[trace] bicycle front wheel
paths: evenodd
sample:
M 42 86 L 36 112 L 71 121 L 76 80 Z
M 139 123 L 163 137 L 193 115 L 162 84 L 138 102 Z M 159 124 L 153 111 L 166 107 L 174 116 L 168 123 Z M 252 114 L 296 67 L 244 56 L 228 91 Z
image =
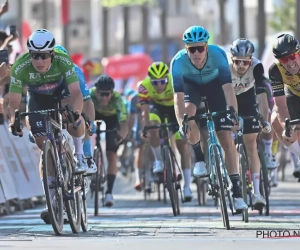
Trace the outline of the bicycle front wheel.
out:
M 217 165 L 215 165 L 219 187 L 219 191 L 221 207 L 221 211 L 222 215 L 223 223 L 227 230 L 230 230 L 230 226 L 227 208 L 226 201 L 224 185 L 223 179 L 223 175 L 221 170 L 222 166 L 221 165 L 221 161 L 220 157 L 221 153 L 218 147 L 214 145 L 213 148 L 215 163 Z
M 96 216 L 98 215 L 99 205 L 99 195 L 100 177 L 101 165 L 102 161 L 101 158 L 102 156 L 100 151 L 97 147 L 94 151 L 93 158 L 94 156 L 94 161 L 97 167 L 97 171 L 94 175 L 92 179 L 94 191 L 95 196 L 94 197 L 94 216 Z
M 171 163 L 171 157 L 170 155 L 168 146 L 164 146 L 163 149 L 163 156 L 166 174 L 166 183 L 169 194 L 170 199 L 173 212 L 174 217 L 175 216 L 177 215 L 176 196 L 175 192 L 176 192 L 174 185 L 173 178 L 173 171 Z
M 62 188 L 59 183 L 58 173 L 57 172 L 56 165 L 55 150 L 50 140 L 46 139 L 43 143 L 42 150 L 42 155 L 43 177 L 43 184 L 46 198 L 47 206 L 51 224 L 56 235 L 61 235 L 63 228 L 64 223 L 63 198 L 63 193 Z

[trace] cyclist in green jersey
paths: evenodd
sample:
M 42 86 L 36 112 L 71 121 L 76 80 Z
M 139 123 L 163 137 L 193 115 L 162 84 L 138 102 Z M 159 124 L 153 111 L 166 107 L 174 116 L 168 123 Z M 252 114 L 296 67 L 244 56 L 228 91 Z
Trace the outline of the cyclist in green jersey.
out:
M 110 77 L 106 75 L 102 75 L 96 80 L 95 87 L 90 89 L 90 93 L 95 109 L 95 120 L 101 120 L 105 122 L 107 130 L 111 130 L 116 128 L 118 132 L 108 132 L 106 135 L 106 153 L 108 165 L 107 174 L 107 190 L 105 194 L 105 206 L 113 206 L 114 202 L 112 194 L 113 187 L 117 172 L 117 151 L 119 147 L 123 142 L 123 139 L 127 136 L 128 130 L 128 125 L 127 118 L 126 107 L 121 95 L 116 91 L 114 91 L 115 85 L 114 80 Z
M 74 131 L 73 126 L 69 126 L 68 131 L 72 135 L 75 147 L 76 163 L 76 172 L 84 173 L 88 167 L 86 161 L 83 156 L 83 141 L 85 134 L 85 123 L 81 115 L 83 104 L 83 99 L 80 88 L 78 78 L 76 74 L 72 60 L 67 54 L 59 51 L 54 51 L 55 39 L 50 31 L 44 29 L 40 29 L 33 32 L 27 41 L 28 52 L 18 58 L 11 69 L 11 82 L 9 92 L 9 110 L 10 130 L 15 135 L 21 135 L 23 132 L 17 132 L 13 130 L 15 110 L 19 108 L 22 96 L 22 92 L 23 86 L 27 85 L 28 89 L 28 97 L 27 110 L 30 112 L 56 108 L 57 99 L 61 100 L 65 97 L 65 101 L 75 112 L 79 114 L 79 118 L 73 124 L 78 127 Z M 29 116 L 27 123 L 34 137 L 37 145 L 41 150 L 43 142 L 46 138 L 45 126 L 43 116 L 39 115 Z M 54 179 L 54 177 L 48 176 L 50 184 Z M 40 172 L 42 170 L 40 161 Z

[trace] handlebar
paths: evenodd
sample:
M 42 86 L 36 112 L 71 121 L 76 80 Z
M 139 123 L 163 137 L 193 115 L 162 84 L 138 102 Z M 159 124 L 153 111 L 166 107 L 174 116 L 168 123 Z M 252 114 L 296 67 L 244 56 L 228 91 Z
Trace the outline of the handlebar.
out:
M 241 116 L 244 120 L 247 119 L 251 119 L 255 118 L 259 120 L 261 124 L 261 127 L 264 128 L 269 125 L 267 123 L 264 119 L 263 117 L 260 113 L 256 113 L 258 114 L 254 116 Z
M 143 130 L 143 137 L 145 137 L 146 139 L 146 134 L 148 130 L 155 129 L 162 129 L 169 128 L 175 125 L 177 125 L 177 122 L 172 122 L 170 123 L 164 123 L 156 125 L 146 126 L 145 126 Z
M 71 107 L 67 104 L 66 104 L 64 108 L 52 109 L 38 111 L 24 112 L 21 113 L 18 109 L 16 110 L 15 111 L 15 120 L 14 125 L 12 129 L 13 131 L 11 132 L 21 132 L 21 118 L 24 117 L 39 114 L 45 115 L 50 113 L 61 112 L 66 112 L 67 120 L 63 120 L 63 123 L 68 122 L 72 124 L 79 118 L 79 114 L 75 113 Z M 76 131 L 77 127 L 77 126 L 73 125 L 73 127 Z M 22 135 L 19 135 L 19 137 L 22 137 Z
M 300 119 L 291 120 L 287 118 L 285 120 L 285 135 L 288 137 L 290 137 L 291 126 L 300 124 Z

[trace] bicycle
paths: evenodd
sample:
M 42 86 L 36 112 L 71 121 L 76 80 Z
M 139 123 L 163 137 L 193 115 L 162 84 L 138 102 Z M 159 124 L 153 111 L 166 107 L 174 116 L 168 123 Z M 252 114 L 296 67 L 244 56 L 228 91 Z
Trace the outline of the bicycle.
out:
M 121 166 L 121 172 L 124 177 L 129 176 L 129 181 L 131 182 L 133 177 L 134 169 L 135 171 L 134 164 L 134 156 L 136 147 L 134 146 L 132 135 L 129 139 L 125 139 L 124 142 L 124 146 L 123 153 L 119 158 L 119 159 Z
M 85 199 L 85 180 L 82 173 L 75 173 L 75 167 L 76 163 L 74 159 L 72 151 L 67 141 L 62 139 L 62 132 L 61 132 L 63 124 L 68 123 L 72 124 L 79 118 L 78 114 L 73 113 L 72 109 L 67 104 L 64 108 L 60 108 L 60 103 L 57 101 L 57 108 L 45 110 L 29 112 L 24 112 L 20 113 L 18 109 L 15 112 L 14 132 L 21 132 L 20 120 L 23 117 L 39 114 L 43 115 L 46 127 L 46 134 L 47 138 L 44 140 L 42 148 L 42 159 L 43 185 L 45 193 L 47 206 L 51 224 L 56 235 L 61 235 L 63 230 L 64 220 L 64 206 L 65 206 L 71 228 L 73 233 L 78 233 L 81 225 L 83 231 L 87 231 L 87 221 L 82 221 L 83 217 L 87 219 L 86 212 L 86 208 L 82 209 L 86 206 Z M 51 199 L 51 192 L 55 191 L 55 203 L 54 205 Z M 66 119 L 62 119 L 61 112 L 67 112 Z M 50 117 L 53 113 L 54 118 Z M 73 125 L 75 130 L 77 127 Z M 83 210 L 85 214 L 82 216 Z
M 208 103 L 206 98 L 201 99 L 205 104 L 205 114 L 200 114 L 193 116 L 184 115 L 183 126 L 183 130 L 186 134 L 188 126 L 187 125 L 188 121 L 193 120 L 197 121 L 201 119 L 207 119 L 207 126 L 209 135 L 208 144 L 208 165 L 210 170 L 210 174 L 208 178 L 209 183 L 208 195 L 211 195 L 214 201 L 214 206 L 218 209 L 220 199 L 222 219 L 224 227 L 228 230 L 230 230 L 230 226 L 227 208 L 226 201 L 226 197 L 228 198 L 229 206 L 232 212 L 232 215 L 239 214 L 242 212 L 240 211 L 235 211 L 234 213 L 232 202 L 230 195 L 230 191 L 229 178 L 225 165 L 225 163 L 221 146 L 218 141 L 216 135 L 214 122 L 212 118 L 220 115 L 229 113 L 234 120 L 238 121 L 237 115 L 233 107 L 229 107 L 229 109 L 224 111 L 214 112 L 210 113 L 208 107 Z
M 175 216 L 180 215 L 180 211 L 178 191 L 181 196 L 181 201 L 183 202 L 180 182 L 182 178 L 182 174 L 175 156 L 170 144 L 168 129 L 177 123 L 172 122 L 171 124 L 167 122 L 168 119 L 166 114 L 163 120 L 164 122 L 158 125 L 145 126 L 143 130 L 143 136 L 146 137 L 146 132 L 151 129 L 159 129 L 160 140 L 161 144 L 161 153 L 163 157 L 164 166 L 163 177 L 164 191 L 166 187 L 167 188 L 171 202 L 174 217 Z M 160 190 L 157 191 L 160 192 Z
M 96 144 L 94 148 L 93 158 L 95 163 L 97 167 L 97 172 L 91 176 L 91 182 L 90 186 L 91 192 L 91 198 L 93 198 L 93 194 L 95 193 L 94 202 L 94 216 L 98 216 L 99 204 L 99 192 L 100 190 L 102 195 L 101 199 L 103 207 L 104 205 L 104 201 L 105 195 L 104 186 L 106 182 L 106 169 L 103 152 L 100 141 L 101 138 L 99 134 L 104 133 L 117 132 L 117 128 L 116 128 L 109 130 L 101 130 L 100 127 L 102 123 L 102 121 L 96 121 L 96 127 L 97 125 L 96 134 Z M 118 135 L 117 134 L 117 139 L 119 139 Z

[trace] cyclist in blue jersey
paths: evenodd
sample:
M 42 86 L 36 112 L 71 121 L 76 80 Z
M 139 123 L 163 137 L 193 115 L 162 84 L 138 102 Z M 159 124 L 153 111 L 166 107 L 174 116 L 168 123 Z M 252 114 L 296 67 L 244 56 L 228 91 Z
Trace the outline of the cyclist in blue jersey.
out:
M 75 71 L 78 78 L 79 79 L 80 87 L 84 102 L 83 111 L 89 118 L 90 119 L 91 129 L 94 134 L 96 130 L 96 127 L 94 123 L 95 118 L 95 114 L 94 105 L 91 99 L 90 93 L 88 87 L 87 87 L 84 75 L 80 68 L 75 64 L 74 65 Z M 89 167 L 87 171 L 86 170 L 86 174 L 92 174 L 96 172 L 97 171 L 97 167 L 93 160 L 92 155 L 91 143 L 89 135 L 86 132 L 86 134 L 83 146 L 83 151 Z M 54 48 L 54 50 L 58 50 L 68 54 L 68 52 L 63 46 L 57 45 Z M 29 138 L 31 142 L 35 143 L 32 133 L 30 131 L 29 136 Z M 64 100 L 62 100 L 63 104 Z
M 226 54 L 221 48 L 215 45 L 208 45 L 209 35 L 208 31 L 204 28 L 200 26 L 192 26 L 185 31 L 183 35 L 183 40 L 185 44 L 185 48 L 177 53 L 172 60 L 171 65 L 171 73 L 173 78 L 174 98 L 174 106 L 176 115 L 178 122 L 181 126 L 180 131 L 183 135 L 182 126 L 184 113 L 190 116 L 195 115 L 202 97 L 206 96 L 210 112 L 222 111 L 226 109 L 226 105 L 231 106 L 237 111 L 237 102 L 231 79 L 231 74 Z M 234 210 L 239 211 L 244 210 L 248 208 L 247 204 L 243 201 L 241 193 L 239 169 L 237 162 L 237 152 L 231 134 L 231 129 L 239 130 L 237 121 L 233 121 L 225 115 L 222 117 L 218 117 L 214 119 L 217 135 L 220 143 L 225 153 L 226 166 L 232 183 L 233 200 Z M 188 122 L 189 128 L 186 137 L 191 145 L 195 153 L 196 161 L 193 171 L 194 177 L 204 177 L 209 175 L 207 170 L 203 152 L 200 145 L 200 136 L 199 129 L 195 121 Z M 239 124 L 243 123 L 241 117 Z M 235 125 L 232 128 L 232 121 Z

